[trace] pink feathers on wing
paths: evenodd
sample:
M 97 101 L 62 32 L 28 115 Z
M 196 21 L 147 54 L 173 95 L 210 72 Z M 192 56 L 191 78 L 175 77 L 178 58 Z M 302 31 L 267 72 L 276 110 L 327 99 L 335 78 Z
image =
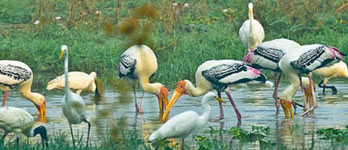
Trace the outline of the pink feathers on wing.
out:
M 252 71 L 255 75 L 258 75 L 262 73 L 258 70 L 254 68 L 247 66 L 248 70 Z

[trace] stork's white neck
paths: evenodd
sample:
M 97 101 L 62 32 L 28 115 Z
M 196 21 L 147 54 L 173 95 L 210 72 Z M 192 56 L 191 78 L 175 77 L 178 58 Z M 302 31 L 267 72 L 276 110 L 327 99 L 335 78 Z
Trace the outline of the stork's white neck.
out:
M 291 84 L 281 93 L 280 98 L 281 99 L 283 99 L 291 102 L 293 97 L 296 93 L 296 92 L 298 89 L 300 85 L 300 81 L 298 75 L 293 73 L 290 73 L 288 74 L 290 81 Z
M 200 86 L 196 87 L 195 88 L 191 81 L 187 80 L 184 80 L 186 83 L 185 87 L 186 91 L 187 94 L 191 96 L 200 96 L 206 93 L 210 90 L 212 90 L 207 88 L 207 87 Z
M 145 78 L 140 78 L 139 81 L 140 79 L 140 83 L 142 87 L 145 92 L 151 93 L 157 96 L 160 92 L 160 89 L 163 85 L 160 83 L 149 83 L 149 79 Z
M 249 8 L 249 18 L 250 28 L 250 32 L 252 39 L 254 39 L 255 29 L 254 30 L 253 19 L 254 21 L 253 12 L 253 8 L 251 8 L 253 7 Z

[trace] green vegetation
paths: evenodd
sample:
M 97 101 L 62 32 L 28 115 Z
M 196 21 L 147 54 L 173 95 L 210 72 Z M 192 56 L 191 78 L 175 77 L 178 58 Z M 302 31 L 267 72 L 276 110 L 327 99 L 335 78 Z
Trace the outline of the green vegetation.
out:
M 230 1 L 226 0 L 200 1 L 193 0 L 185 1 L 190 6 L 184 7 L 184 0 L 176 1 L 178 5 L 174 6 L 171 1 L 150 1 L 146 0 L 134 1 L 115 0 L 105 1 L 87 0 L 83 1 L 77 0 L 68 1 L 64 0 L 39 0 L 35 1 L 4 0 L 0 2 L 0 59 L 13 59 L 25 62 L 33 69 L 36 75 L 42 78 L 41 83 L 33 82 L 44 86 L 48 80 L 63 72 L 63 66 L 58 60 L 60 46 L 64 44 L 68 45 L 71 52 L 71 70 L 79 70 L 87 72 L 96 71 L 105 78 L 115 75 L 120 54 L 130 46 L 127 37 L 118 35 L 117 26 L 126 19 L 130 17 L 135 8 L 144 4 L 151 3 L 158 9 L 160 16 L 158 21 L 154 23 L 150 40 L 145 43 L 153 48 L 158 58 L 159 68 L 153 80 L 160 81 L 171 87 L 179 80 L 186 79 L 194 80 L 194 72 L 200 63 L 212 59 L 232 59 L 241 60 L 246 52 L 238 35 L 239 27 L 247 18 L 247 1 L 239 0 Z M 264 27 L 266 35 L 265 41 L 277 38 L 290 38 L 302 44 L 321 43 L 339 47 L 341 51 L 347 52 L 348 42 L 348 15 L 344 0 L 331 1 L 317 0 L 301 1 L 270 0 L 254 2 L 254 11 L 255 17 Z M 33 24 L 37 20 L 41 22 L 37 25 Z M 54 17 L 61 16 L 59 20 Z

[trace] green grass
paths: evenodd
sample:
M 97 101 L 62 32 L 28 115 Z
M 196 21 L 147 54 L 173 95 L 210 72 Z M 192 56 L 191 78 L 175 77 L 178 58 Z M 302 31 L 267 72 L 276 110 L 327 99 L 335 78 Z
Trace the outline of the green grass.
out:
M 245 50 L 238 36 L 239 27 L 247 17 L 247 1 L 240 0 L 230 1 L 225 0 L 203 1 L 190 0 L 185 2 L 191 5 L 183 10 L 183 1 L 177 1 L 180 7 L 173 8 L 172 2 L 166 1 L 124 1 L 120 0 L 104 1 L 88 0 L 84 1 L 48 0 L 38 0 L 34 2 L 24 2 L 17 0 L 2 0 L 0 4 L 0 59 L 12 59 L 22 61 L 28 64 L 36 74 L 45 78 L 40 82 L 46 82 L 63 72 L 63 64 L 58 61 L 60 46 L 64 44 L 68 45 L 71 52 L 70 70 L 79 70 L 87 72 L 96 71 L 107 81 L 107 76 L 115 76 L 120 54 L 129 47 L 129 38 L 118 34 L 116 28 L 124 19 L 130 17 L 134 8 L 146 3 L 151 2 L 159 11 L 161 15 L 159 20 L 154 25 L 149 41 L 144 42 L 154 49 L 158 58 L 159 68 L 153 79 L 171 87 L 179 80 L 186 79 L 194 80 L 195 69 L 204 61 L 212 59 L 232 59 L 241 60 L 245 54 Z M 347 54 L 348 40 L 348 8 L 336 10 L 344 4 L 344 0 L 330 2 L 322 0 L 305 1 L 299 0 L 292 1 L 274 0 L 254 2 L 255 10 L 255 18 L 259 20 L 264 27 L 266 35 L 265 41 L 277 38 L 289 38 L 295 40 L 301 44 L 322 43 L 338 47 Z M 35 20 L 41 20 L 39 25 L 33 25 Z M 62 20 L 56 20 L 55 16 L 62 16 Z M 97 10 L 103 13 L 99 16 L 95 14 Z M 222 11 L 228 9 L 227 13 Z M 108 24 L 110 28 L 105 28 Z

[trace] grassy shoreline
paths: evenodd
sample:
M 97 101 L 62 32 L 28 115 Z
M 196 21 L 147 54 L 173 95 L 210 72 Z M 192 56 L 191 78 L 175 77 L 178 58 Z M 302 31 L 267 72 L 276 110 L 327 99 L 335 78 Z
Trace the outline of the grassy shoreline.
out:
M 32 68 L 35 74 L 44 74 L 48 72 L 55 74 L 52 78 L 63 72 L 63 65 L 58 59 L 60 45 L 67 44 L 71 52 L 70 70 L 78 70 L 87 72 L 96 71 L 102 76 L 106 74 L 115 74 L 120 54 L 129 47 L 129 42 L 127 37 L 117 35 L 117 25 L 131 14 L 135 7 L 150 2 L 143 0 L 137 3 L 130 1 L 100 1 L 88 0 L 84 3 L 77 1 L 43 1 L 39 0 L 34 3 L 4 0 L 0 4 L 3 8 L 0 12 L 0 59 L 12 59 L 25 62 Z M 230 59 L 241 60 L 246 52 L 239 38 L 238 31 L 243 21 L 247 19 L 247 2 L 240 0 L 232 2 L 225 0 L 208 1 L 196 2 L 198 1 L 187 1 L 189 7 L 183 9 L 183 1 L 178 1 L 176 8 L 171 2 L 161 1 L 155 1 L 151 4 L 157 7 L 161 15 L 159 20 L 154 25 L 150 39 L 146 44 L 153 48 L 158 58 L 159 68 L 153 79 L 171 87 L 179 80 L 186 79 L 194 80 L 195 69 L 203 62 L 212 59 Z M 264 25 L 266 36 L 265 41 L 277 38 L 290 38 L 302 44 L 321 43 L 338 47 L 342 52 L 347 53 L 348 41 L 348 16 L 347 9 L 338 9 L 344 4 L 343 0 L 332 2 L 320 1 L 306 2 L 298 0 L 292 2 L 282 1 L 256 1 L 255 6 L 255 17 Z M 41 21 L 37 26 L 33 24 L 35 20 Z M 95 11 L 101 11 L 102 15 L 97 15 Z M 61 20 L 56 20 L 55 16 L 61 16 Z M 271 78 L 270 73 L 265 73 Z

